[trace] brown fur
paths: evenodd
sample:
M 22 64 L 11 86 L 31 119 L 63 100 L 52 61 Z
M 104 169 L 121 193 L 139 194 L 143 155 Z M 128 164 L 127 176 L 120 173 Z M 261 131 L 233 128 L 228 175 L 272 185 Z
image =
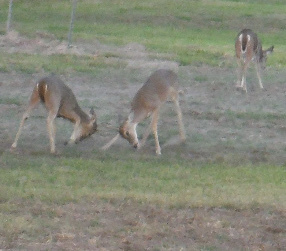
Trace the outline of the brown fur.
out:
M 175 104 L 177 113 L 181 139 L 183 142 L 185 139 L 185 133 L 183 124 L 182 119 L 182 115 L 178 100 L 178 87 L 177 76 L 173 71 L 161 69 L 154 72 L 145 83 L 139 90 L 134 97 L 131 103 L 131 110 L 127 120 L 120 126 L 119 131 L 119 135 L 120 135 L 136 148 L 139 148 L 139 143 L 137 136 L 136 129 L 137 124 L 139 123 L 147 117 L 152 115 L 152 120 L 150 125 L 144 134 L 143 138 L 141 142 L 140 147 L 143 146 L 152 128 L 154 136 L 156 147 L 156 153 L 161 155 L 161 149 L 159 144 L 157 128 L 158 118 L 159 111 L 164 102 L 166 102 L 169 97 L 171 97 Z M 118 139 L 118 135 L 105 145 L 102 149 L 106 150 Z
M 274 46 L 271 47 L 266 50 L 262 50 L 262 45 L 258 38 L 256 33 L 249 29 L 244 29 L 236 36 L 235 47 L 236 54 L 239 70 L 239 77 L 237 87 L 240 87 L 247 91 L 246 87 L 246 83 L 245 77 L 247 69 L 251 61 L 255 63 L 257 71 L 257 75 L 259 80 L 260 87 L 263 88 L 260 73 L 261 69 L 265 67 L 264 65 L 267 59 L 267 54 L 272 53 Z
M 30 112 L 37 106 L 40 101 L 44 104 L 48 112 L 48 116 L 47 120 L 49 136 L 50 136 L 51 152 L 54 153 L 55 151 L 55 136 L 54 119 L 57 117 L 61 117 L 69 120 L 75 124 L 74 131 L 69 142 L 70 143 L 75 143 L 86 138 L 96 132 L 97 129 L 96 116 L 92 109 L 90 115 L 86 114 L 80 107 L 71 89 L 66 85 L 65 85 L 61 79 L 53 75 L 47 77 L 40 79 L 34 88 L 32 93 L 28 107 L 26 111 L 23 116 L 19 129 L 12 147 L 15 148 L 23 126 L 24 122 L 29 116 Z

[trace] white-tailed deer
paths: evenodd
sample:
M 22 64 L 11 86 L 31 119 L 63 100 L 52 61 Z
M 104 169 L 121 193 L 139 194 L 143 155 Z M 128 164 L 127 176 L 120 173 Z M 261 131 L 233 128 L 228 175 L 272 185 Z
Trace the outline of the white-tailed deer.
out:
M 55 153 L 55 130 L 54 121 L 56 117 L 62 117 L 69 120 L 75 124 L 74 129 L 69 141 L 66 143 L 71 144 L 76 143 L 88 137 L 97 131 L 96 116 L 92 108 L 89 115 L 84 112 L 79 106 L 75 97 L 71 89 L 63 83 L 63 81 L 57 77 L 53 75 L 40 79 L 34 88 L 32 94 L 30 98 L 29 104 L 27 109 L 23 115 L 18 132 L 17 132 L 15 140 L 11 147 L 12 149 L 17 147 L 17 143 L 23 127 L 25 120 L 29 117 L 30 113 L 36 106 L 41 100 L 44 104 L 48 112 L 47 124 L 50 142 L 50 149 L 51 153 Z
M 180 108 L 178 99 L 179 97 L 177 75 L 173 71 L 161 69 L 154 72 L 147 81 L 136 94 L 131 104 L 131 110 L 129 115 L 125 122 L 119 127 L 119 133 L 110 142 L 105 145 L 102 149 L 106 150 L 118 139 L 120 135 L 127 140 L 133 147 L 138 149 L 144 145 L 152 129 L 154 135 L 156 147 L 156 153 L 157 155 L 161 154 L 161 149 L 159 144 L 157 127 L 159 111 L 162 104 L 166 102 L 169 97 L 171 97 L 175 105 L 178 118 L 180 137 L 183 142 L 186 139 L 184 127 L 182 119 L 182 113 Z M 150 125 L 144 134 L 140 145 L 137 137 L 136 128 L 138 124 L 148 116 L 153 116 Z
M 255 65 L 260 86 L 263 90 L 263 85 L 261 79 L 261 70 L 265 68 L 265 64 L 267 59 L 267 55 L 273 52 L 274 46 L 272 46 L 266 50 L 262 50 L 262 45 L 258 38 L 256 33 L 249 29 L 243 29 L 237 36 L 235 44 L 235 48 L 238 66 L 238 80 L 237 87 L 242 89 L 247 93 L 246 80 L 246 72 L 249 65 L 252 60 Z

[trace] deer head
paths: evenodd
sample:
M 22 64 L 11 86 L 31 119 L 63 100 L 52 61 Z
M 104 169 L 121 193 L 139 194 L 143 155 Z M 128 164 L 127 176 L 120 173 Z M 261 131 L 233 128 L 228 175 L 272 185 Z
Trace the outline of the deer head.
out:
M 262 69 L 265 69 L 266 67 L 267 56 L 273 52 L 274 46 L 272 46 L 266 50 L 262 50 L 262 54 L 259 59 L 259 62 Z
M 137 124 L 131 123 L 129 118 L 120 126 L 119 131 L 120 135 L 125 139 L 135 148 L 137 148 L 139 145 L 138 136 L 137 138 L 136 128 Z
M 93 108 L 91 108 L 89 114 L 89 118 L 88 122 L 84 123 L 81 123 L 81 129 L 79 134 L 75 141 L 76 143 L 83 140 L 87 138 L 93 134 L 97 131 L 97 128 L 96 115 Z

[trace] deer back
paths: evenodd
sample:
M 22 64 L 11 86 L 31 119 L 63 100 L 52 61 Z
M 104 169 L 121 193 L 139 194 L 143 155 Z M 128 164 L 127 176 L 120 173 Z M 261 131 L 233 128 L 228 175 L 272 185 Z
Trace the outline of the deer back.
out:
M 82 110 L 79 106 L 77 101 L 71 89 L 66 85 L 64 83 L 61 79 L 53 75 L 40 79 L 37 85 L 39 96 L 41 100 L 45 105 L 48 111 L 55 112 L 58 117 L 62 117 L 67 119 L 74 123 L 75 119 L 73 114 L 75 113 L 80 116 L 83 121 L 89 121 L 89 116 L 84 112 Z
M 161 69 L 154 72 L 148 79 L 135 95 L 131 104 L 131 109 L 134 113 L 134 117 L 137 120 L 141 120 L 156 109 L 163 103 L 167 100 L 169 96 L 172 91 L 177 91 L 178 87 L 177 80 L 177 75 L 173 71 Z

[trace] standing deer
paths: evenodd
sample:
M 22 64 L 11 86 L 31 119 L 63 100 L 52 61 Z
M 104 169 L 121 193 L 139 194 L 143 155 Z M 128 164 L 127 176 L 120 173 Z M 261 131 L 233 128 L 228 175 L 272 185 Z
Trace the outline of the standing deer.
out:
M 96 115 L 92 108 L 89 115 L 84 112 L 79 106 L 75 97 L 71 89 L 63 83 L 63 81 L 57 77 L 53 75 L 40 79 L 34 88 L 32 94 L 30 98 L 29 104 L 27 109 L 23 115 L 18 132 L 17 132 L 15 140 L 11 147 L 12 149 L 17 147 L 17 143 L 23 127 L 25 120 L 28 119 L 30 113 L 39 103 L 41 100 L 44 104 L 48 112 L 47 124 L 50 142 L 50 152 L 55 154 L 55 130 L 54 121 L 56 117 L 62 117 L 69 120 L 75 124 L 74 129 L 69 141 L 66 143 L 71 144 L 76 143 L 88 137 L 97 131 Z
M 272 46 L 266 50 L 262 50 L 262 45 L 258 38 L 256 33 L 249 29 L 243 29 L 237 36 L 235 44 L 235 47 L 239 73 L 238 72 L 239 76 L 237 86 L 238 88 L 242 88 L 247 93 L 246 80 L 246 72 L 249 65 L 252 60 L 256 67 L 257 75 L 261 89 L 263 89 L 263 85 L 261 79 L 261 70 L 265 68 L 266 61 L 267 59 L 267 55 L 273 52 L 274 46 Z
M 175 105 L 178 118 L 180 137 L 183 142 L 186 139 L 184 127 L 182 120 L 182 113 L 179 104 L 178 85 L 177 76 L 173 71 L 161 69 L 154 72 L 147 81 L 136 94 L 131 104 L 131 110 L 127 119 L 119 128 L 119 133 L 110 142 L 105 145 L 102 149 L 106 150 L 118 139 L 120 135 L 128 141 L 133 147 L 138 149 L 143 147 L 152 129 L 154 135 L 156 147 L 156 154 L 161 155 L 161 150 L 158 138 L 157 126 L 159 111 L 163 103 L 165 103 L 169 97 L 171 97 Z M 140 146 L 135 127 L 148 116 L 152 116 L 150 125 L 144 134 Z

